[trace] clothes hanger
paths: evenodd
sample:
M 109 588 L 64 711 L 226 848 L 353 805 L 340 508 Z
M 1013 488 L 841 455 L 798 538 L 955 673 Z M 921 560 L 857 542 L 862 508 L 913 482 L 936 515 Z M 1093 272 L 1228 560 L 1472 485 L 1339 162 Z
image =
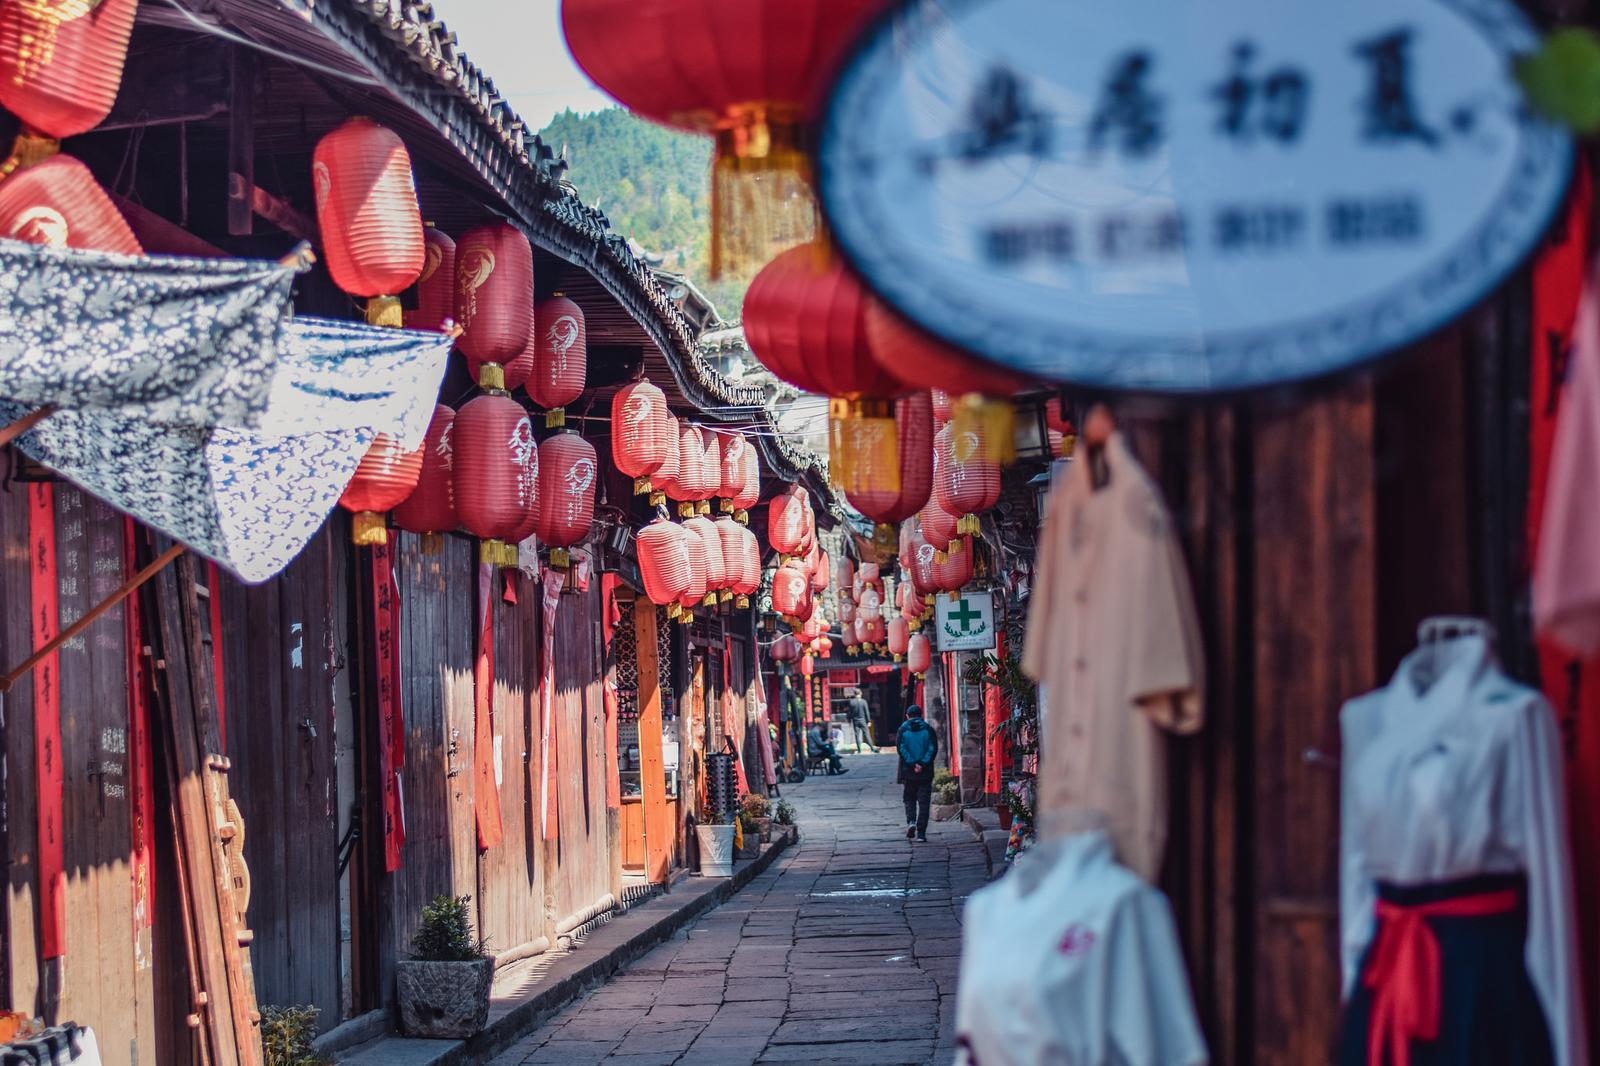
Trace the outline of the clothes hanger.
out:
M 1114 417 L 1105 403 L 1096 403 L 1090 409 L 1083 421 L 1081 440 L 1085 447 L 1092 489 L 1097 491 L 1104 488 L 1109 484 L 1111 473 L 1105 458 L 1105 447 L 1117 427 Z

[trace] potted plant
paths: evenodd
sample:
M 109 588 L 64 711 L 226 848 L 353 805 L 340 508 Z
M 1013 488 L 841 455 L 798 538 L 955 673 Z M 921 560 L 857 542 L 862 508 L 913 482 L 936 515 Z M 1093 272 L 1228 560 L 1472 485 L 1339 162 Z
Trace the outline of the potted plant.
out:
M 797 839 L 798 835 L 795 819 L 796 813 L 794 807 L 786 800 L 780 799 L 775 809 L 774 822 L 781 827 L 791 841 Z
M 745 796 L 741 804 L 741 812 L 749 817 L 755 828 L 760 842 L 767 843 L 772 839 L 771 828 L 771 804 L 767 797 L 754 793 Z
M 932 789 L 933 793 L 931 814 L 934 820 L 939 821 L 951 820 L 960 814 L 960 781 L 948 769 L 940 768 L 935 771 Z
M 739 832 L 736 837 L 736 860 L 751 860 L 760 856 L 760 832 L 753 816 L 742 810 L 738 816 Z
M 265 1066 L 331 1066 L 331 1060 L 314 1052 L 312 1044 L 317 1034 L 316 1020 L 321 1010 L 314 1006 L 279 1007 L 267 1005 L 261 1008 L 261 1036 Z
M 494 967 L 494 959 L 486 954 L 484 940 L 474 938 L 469 908 L 471 896 L 439 896 L 424 908 L 420 923 L 411 940 L 412 959 L 397 961 L 397 988 L 403 1028 L 412 1037 L 466 1039 L 482 1030 L 487 1021 Z
M 707 811 L 704 821 L 696 824 L 695 831 L 699 847 L 701 876 L 716 877 L 732 876 L 735 850 L 735 826 L 731 818 L 723 812 Z

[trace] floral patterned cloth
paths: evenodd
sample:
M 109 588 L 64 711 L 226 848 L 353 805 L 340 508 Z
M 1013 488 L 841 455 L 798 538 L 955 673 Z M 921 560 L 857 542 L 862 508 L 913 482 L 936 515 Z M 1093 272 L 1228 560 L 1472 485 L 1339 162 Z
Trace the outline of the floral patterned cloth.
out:
M 102 408 L 169 423 L 251 427 L 268 406 L 268 393 L 282 345 L 295 269 L 272 261 L 124 255 L 47 247 L 0 239 L 0 396 L 32 408 L 50 403 L 63 408 Z
M 407 448 L 419 446 L 426 432 L 451 343 L 447 336 L 301 317 L 282 323 L 280 357 L 267 375 L 259 408 L 208 425 L 164 420 L 150 412 L 168 410 L 159 399 L 149 407 L 89 408 L 58 411 L 15 441 L 24 452 L 90 492 L 222 564 L 247 582 L 266 581 L 289 563 L 322 526 L 376 432 L 390 432 Z M 0 399 L 0 426 L 26 413 L 37 403 Z

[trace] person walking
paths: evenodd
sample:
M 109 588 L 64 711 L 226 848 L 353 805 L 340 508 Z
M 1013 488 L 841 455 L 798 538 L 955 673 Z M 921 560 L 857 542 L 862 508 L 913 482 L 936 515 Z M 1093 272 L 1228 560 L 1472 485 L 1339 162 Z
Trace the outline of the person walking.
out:
M 877 749 L 872 729 L 870 706 L 863 697 L 861 688 L 851 688 L 847 707 L 855 736 L 855 754 L 861 754 L 864 739 L 869 748 L 875 753 Z
M 906 720 L 898 730 L 896 744 L 906 817 L 906 838 L 925 842 L 930 812 L 934 764 L 938 749 L 938 734 L 923 718 L 921 706 L 912 703 L 906 709 Z

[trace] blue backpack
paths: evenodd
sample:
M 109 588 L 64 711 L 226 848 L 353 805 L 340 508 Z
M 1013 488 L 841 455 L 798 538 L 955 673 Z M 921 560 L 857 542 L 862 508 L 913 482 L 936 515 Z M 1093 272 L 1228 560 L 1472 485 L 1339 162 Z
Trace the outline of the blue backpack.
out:
M 900 758 L 907 766 L 931 764 L 937 750 L 937 744 L 931 729 L 921 719 L 911 719 L 902 726 L 899 732 L 897 747 Z

